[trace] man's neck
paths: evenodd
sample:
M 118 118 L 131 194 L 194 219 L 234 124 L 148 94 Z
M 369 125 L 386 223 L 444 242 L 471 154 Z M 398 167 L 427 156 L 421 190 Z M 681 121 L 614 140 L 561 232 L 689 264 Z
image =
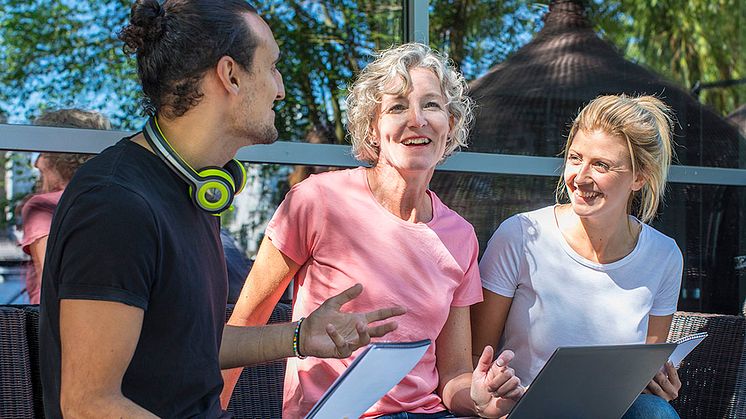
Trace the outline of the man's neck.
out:
M 234 157 L 238 148 L 230 136 L 225 130 L 225 124 L 211 118 L 198 118 L 196 113 L 190 112 L 183 116 L 175 119 L 158 118 L 158 124 L 163 134 L 173 149 L 190 165 L 196 170 L 209 166 L 216 166 L 221 167 Z

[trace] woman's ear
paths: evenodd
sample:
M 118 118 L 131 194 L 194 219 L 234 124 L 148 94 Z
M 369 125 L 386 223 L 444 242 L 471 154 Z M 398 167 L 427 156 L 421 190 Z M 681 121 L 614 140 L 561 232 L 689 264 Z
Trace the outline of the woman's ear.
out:
M 636 192 L 642 189 L 643 186 L 647 183 L 645 179 L 641 173 L 637 173 L 635 179 L 632 184 L 631 189 Z

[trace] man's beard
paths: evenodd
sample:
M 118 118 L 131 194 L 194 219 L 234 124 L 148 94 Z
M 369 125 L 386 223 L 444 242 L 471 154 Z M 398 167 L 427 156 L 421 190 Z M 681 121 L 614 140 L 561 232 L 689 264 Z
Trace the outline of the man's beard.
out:
M 249 145 L 266 144 L 270 144 L 276 141 L 278 137 L 278 132 L 274 124 L 266 124 L 248 123 L 244 120 L 242 121 L 234 121 L 233 125 L 232 134 L 235 138 L 242 139 L 243 146 Z
M 254 135 L 249 135 L 254 144 L 270 144 L 276 141 L 278 137 L 278 132 L 275 126 L 273 125 L 266 125 L 259 127 L 254 127 L 258 129 L 252 130 Z
M 270 144 L 276 141 L 278 137 L 278 132 L 274 124 L 274 118 L 268 123 L 264 121 L 248 120 L 246 115 L 239 112 L 239 114 L 234 116 L 232 123 L 235 133 L 238 138 L 244 138 L 248 140 L 246 145 L 266 144 Z M 248 97 L 242 103 L 242 109 L 250 109 L 253 105 Z

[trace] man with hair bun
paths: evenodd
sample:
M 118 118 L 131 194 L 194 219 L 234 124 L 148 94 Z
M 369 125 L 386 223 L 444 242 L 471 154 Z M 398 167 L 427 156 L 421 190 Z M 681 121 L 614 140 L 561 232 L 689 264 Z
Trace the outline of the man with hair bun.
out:
M 220 370 L 293 356 L 346 357 L 356 349 L 397 328 L 394 320 L 368 325 L 404 313 L 404 308 L 394 307 L 362 313 L 345 313 L 339 308 L 362 292 L 359 283 L 332 297 L 302 321 L 254 328 L 224 325 L 227 290 L 226 267 L 219 234 L 219 213 L 242 187 L 245 176 L 239 163 L 232 160 L 240 147 L 276 141 L 273 105 L 285 95 L 282 79 L 276 67 L 280 52 L 269 27 L 246 1 L 178 0 L 139 0 L 132 6 L 129 24 L 119 33 L 127 52 L 135 54 L 149 120 L 143 131 L 120 141 L 83 166 L 65 190 L 52 223 L 43 278 L 40 319 L 41 368 L 46 417 L 193 417 L 208 418 L 225 417 L 219 401 L 223 383 Z

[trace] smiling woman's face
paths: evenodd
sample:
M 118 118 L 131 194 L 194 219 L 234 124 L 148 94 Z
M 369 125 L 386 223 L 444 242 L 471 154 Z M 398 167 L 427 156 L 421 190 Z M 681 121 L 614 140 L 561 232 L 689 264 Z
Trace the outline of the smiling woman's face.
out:
M 570 198 L 574 212 L 581 217 L 609 217 L 609 222 L 615 219 L 627 219 L 627 203 L 631 193 L 640 189 L 645 184 L 639 175 L 636 180 L 633 175 L 630 155 L 625 141 L 621 138 L 609 135 L 601 131 L 587 132 L 580 130 L 575 136 L 567 154 L 564 170 L 565 187 Z
M 443 157 L 445 152 L 447 139 L 451 128 L 451 119 L 447 110 L 447 102 L 437 77 L 432 71 L 424 68 L 415 68 L 410 71 L 411 84 L 410 89 L 401 96 L 384 93 L 373 128 L 373 136 L 381 149 L 376 166 L 390 166 L 402 171 L 423 171 L 432 170 Z M 392 87 L 399 87 L 403 81 L 397 79 Z

